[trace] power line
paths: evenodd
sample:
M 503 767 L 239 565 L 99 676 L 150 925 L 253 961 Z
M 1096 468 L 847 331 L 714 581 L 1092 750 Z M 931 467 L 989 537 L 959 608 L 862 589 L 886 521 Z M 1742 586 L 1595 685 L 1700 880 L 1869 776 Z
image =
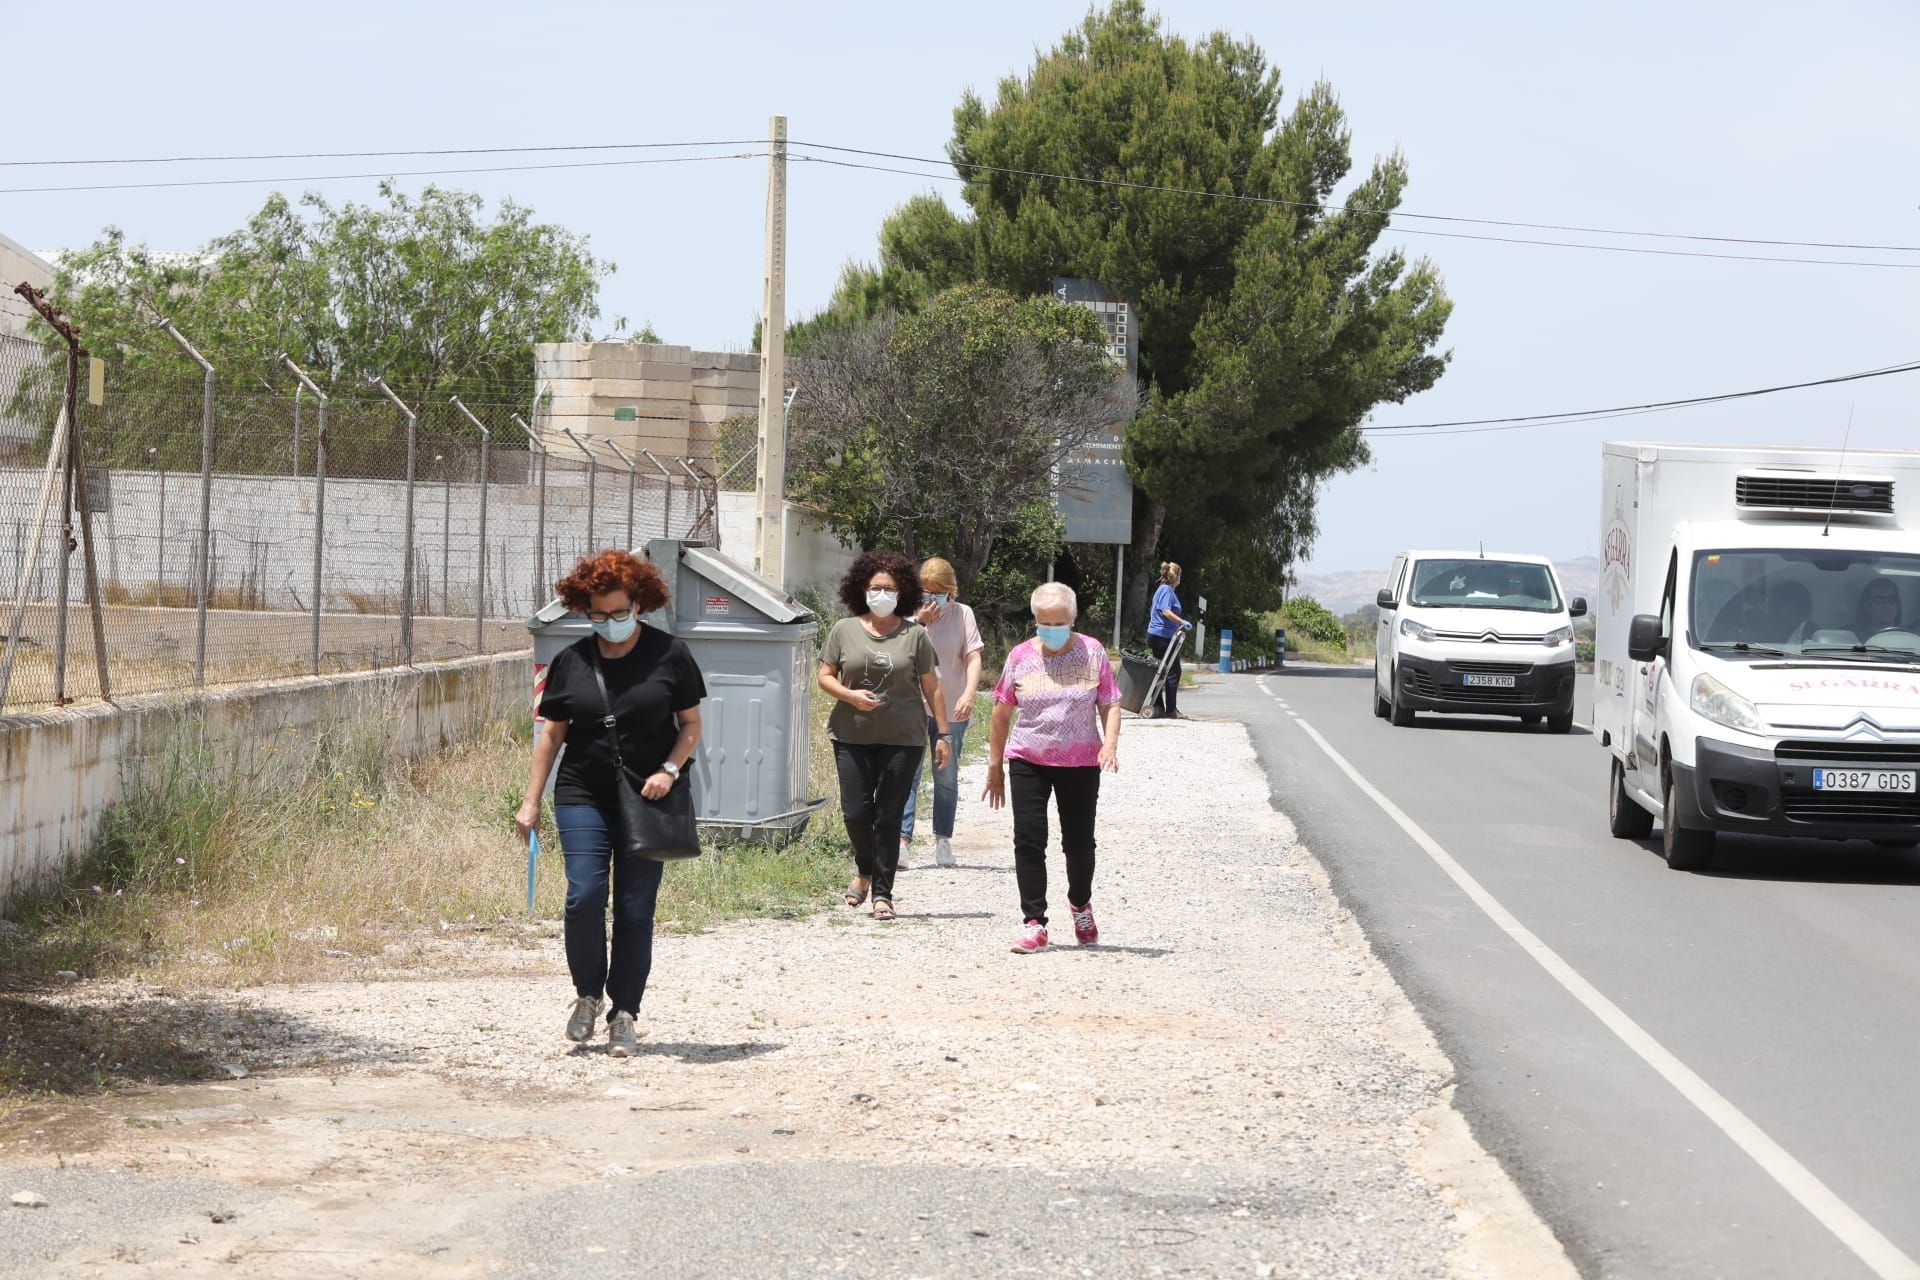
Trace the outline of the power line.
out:
M 32 187 L 0 188 L 0 195 L 217 187 L 430 176 L 440 176 L 694 163 L 706 161 L 762 158 L 762 153 L 739 152 L 701 155 L 439 169 L 328 174 L 296 176 L 233 178 Z
M 1920 372 L 1920 359 L 1865 371 L 1788 384 L 1685 398 L 1586 410 L 1479 419 L 1370 426 L 1360 427 L 1361 433 L 1416 432 L 1434 435 L 1467 434 L 1548 426 L 1564 426 L 1775 394 L 1784 392 L 1915 372 Z
M 1393 226 L 1403 236 L 1443 236 L 1449 240 L 1483 240 L 1492 244 L 1530 244 L 1546 249 L 1589 249 L 1598 253 L 1637 253 L 1659 257 L 1702 257 L 1735 263 L 1800 263 L 1809 267 L 1879 267 L 1888 271 L 1920 271 L 1920 263 L 1876 263 L 1848 257 L 1789 257 L 1767 253 L 1710 253 L 1704 249 L 1658 249 L 1632 244 L 1581 244 L 1575 240 L 1527 240 L 1522 236 L 1486 236 L 1463 230 L 1433 230 L 1428 226 Z M 1077 178 L 1057 173 L 1043 173 L 1032 177 L 1059 178 L 1064 182 L 1091 182 L 1100 186 L 1116 186 L 1178 196 L 1189 196 L 1318 209 L 1324 205 L 1303 205 L 1299 200 L 1268 200 L 1263 196 L 1236 196 L 1227 192 L 1210 192 L 1178 186 L 1151 186 L 1145 182 L 1109 182 L 1103 178 Z M 966 178 L 948 173 L 925 173 L 916 169 L 896 169 L 890 165 L 864 165 L 850 159 L 829 159 L 824 155 L 788 155 L 794 161 L 845 169 L 869 169 L 875 173 L 899 173 L 911 178 L 928 178 L 937 182 L 966 182 Z M 1639 234 L 1635 232 L 1608 232 L 1612 234 Z M 1356 213 L 1370 213 L 1365 209 L 1356 209 Z M 1392 222 L 1393 215 L 1381 215 Z
M 789 144 L 845 154 L 1124 189 L 1310 210 L 1386 215 L 1390 218 L 1448 222 L 1501 228 L 1761 246 L 1885 252 L 1920 253 L 1920 245 L 1800 240 L 1601 227 L 1396 210 L 1370 210 L 1347 204 L 1337 205 L 1082 176 L 950 160 L 834 144 L 797 141 Z M 272 160 L 377 159 L 397 157 L 569 153 L 767 145 L 764 138 L 702 141 L 613 143 L 231 154 L 0 161 L 0 168 L 256 162 Z M 44 191 L 140 189 L 129 185 L 100 184 L 91 186 L 5 189 L 0 194 L 20 194 Z M 351 179 L 367 175 L 321 175 L 309 178 L 239 180 L 252 182 Z M 932 178 L 949 178 L 945 175 L 866 166 L 880 171 Z M 1605 248 L 1543 241 L 1516 240 L 1503 242 L 1548 244 L 1554 247 Z M 500 169 L 438 171 L 448 173 L 507 171 Z M 1830 260 L 1784 259 L 1790 261 L 1826 262 Z M 414 173 L 377 176 L 423 176 Z
M 743 139 L 677 142 L 645 142 L 380 150 L 197 155 L 84 159 L 1 160 L 0 168 L 75 166 L 95 166 L 276 161 L 286 160 L 365 159 L 413 156 L 444 156 L 656 149 L 678 149 L 765 144 L 767 139 Z
M 1920 246 L 1756 238 L 1709 234 L 1618 229 L 1393 210 L 1366 209 L 1344 204 L 1338 205 L 1167 186 L 956 161 L 827 144 L 796 141 L 789 145 L 872 157 L 1037 178 L 1043 178 L 1156 193 L 1188 195 L 1266 205 L 1322 211 L 1356 213 L 1522 229 L 1769 246 L 1920 253 Z

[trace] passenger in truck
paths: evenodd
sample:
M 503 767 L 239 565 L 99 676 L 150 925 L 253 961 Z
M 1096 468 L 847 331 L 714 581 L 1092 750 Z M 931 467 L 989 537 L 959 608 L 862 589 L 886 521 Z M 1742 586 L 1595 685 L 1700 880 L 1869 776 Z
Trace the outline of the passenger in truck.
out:
M 1888 577 L 1876 577 L 1868 583 L 1861 595 L 1856 614 L 1855 633 L 1864 640 L 1877 633 L 1902 629 L 1903 603 L 1898 584 Z

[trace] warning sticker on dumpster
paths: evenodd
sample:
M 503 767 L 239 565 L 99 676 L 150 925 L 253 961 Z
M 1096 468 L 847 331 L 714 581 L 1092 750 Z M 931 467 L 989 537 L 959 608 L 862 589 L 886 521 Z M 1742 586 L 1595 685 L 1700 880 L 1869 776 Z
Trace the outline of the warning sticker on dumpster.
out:
M 723 595 L 708 595 L 704 601 L 704 612 L 708 615 L 724 615 L 730 611 L 732 604 L 731 598 Z

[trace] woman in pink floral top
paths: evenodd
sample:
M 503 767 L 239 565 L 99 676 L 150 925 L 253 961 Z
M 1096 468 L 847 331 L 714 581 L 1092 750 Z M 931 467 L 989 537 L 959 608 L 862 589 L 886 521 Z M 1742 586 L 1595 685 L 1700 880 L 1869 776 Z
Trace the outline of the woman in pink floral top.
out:
M 1121 721 L 1118 687 L 1104 646 L 1095 638 L 1072 631 L 1078 605 L 1073 591 L 1061 583 L 1046 583 L 1030 597 L 1038 636 L 1015 647 L 1006 660 L 994 697 L 985 798 L 993 809 L 1006 803 L 1007 778 L 1011 775 L 1015 864 L 1025 926 L 1011 950 L 1027 955 L 1047 947 L 1047 888 L 1048 800 L 1057 804 L 1068 875 L 1068 902 L 1078 943 L 1091 946 L 1099 940 L 1090 900 L 1095 860 L 1094 830 L 1101 771 L 1118 771 L 1117 742 Z

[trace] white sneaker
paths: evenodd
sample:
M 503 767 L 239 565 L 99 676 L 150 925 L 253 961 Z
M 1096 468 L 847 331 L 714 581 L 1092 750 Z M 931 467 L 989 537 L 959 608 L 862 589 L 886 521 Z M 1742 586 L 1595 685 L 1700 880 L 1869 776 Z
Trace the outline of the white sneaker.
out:
M 937 866 L 945 868 L 955 867 L 957 863 L 952 849 L 950 837 L 936 837 L 935 844 L 935 860 Z

